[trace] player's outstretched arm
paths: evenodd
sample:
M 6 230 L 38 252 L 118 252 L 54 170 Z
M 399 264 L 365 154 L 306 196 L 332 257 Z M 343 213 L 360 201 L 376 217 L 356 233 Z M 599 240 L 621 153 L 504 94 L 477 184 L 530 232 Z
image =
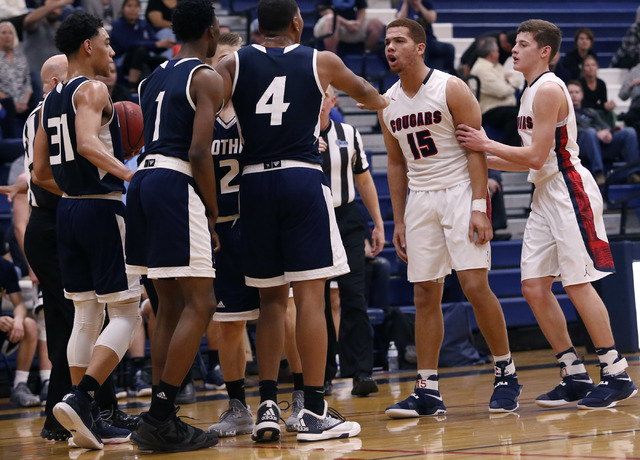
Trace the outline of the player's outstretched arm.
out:
M 488 139 L 484 132 L 463 123 L 457 126 L 456 136 L 461 144 L 472 150 L 489 152 L 510 163 L 497 163 L 507 168 L 510 164 L 519 165 L 524 168 L 538 170 L 542 168 L 554 143 L 557 120 L 567 117 L 568 109 L 564 93 L 560 86 L 553 82 L 545 82 L 540 88 L 536 94 L 533 106 L 533 110 L 535 118 L 531 145 L 519 147 L 510 146 Z M 564 116 L 559 115 L 564 112 Z
M 398 142 L 389 131 L 384 122 L 382 111 L 378 111 L 378 115 L 384 138 L 385 146 L 387 151 L 388 163 L 387 173 L 394 220 L 394 231 L 392 240 L 398 255 L 403 261 L 407 262 L 406 245 L 406 229 L 404 221 L 404 217 L 408 190 L 408 180 L 407 173 L 408 169 L 406 160 Z
M 80 86 L 74 97 L 76 109 L 75 127 L 76 131 L 77 153 L 85 158 L 98 168 L 126 181 L 130 181 L 134 173 L 125 166 L 123 162 L 113 156 L 105 144 L 100 140 L 99 136 L 103 121 L 103 115 L 109 116 L 113 113 L 113 108 L 106 85 L 97 81 L 90 81 Z
M 207 67 L 197 69 L 193 77 L 191 85 L 191 93 L 196 105 L 191 145 L 188 153 L 194 179 L 202 197 L 210 224 L 216 251 L 219 247 L 219 241 L 214 229 L 218 214 L 214 167 L 211 158 L 211 141 L 213 137 L 214 125 L 216 114 L 223 104 L 223 79 L 217 72 Z
M 346 93 L 358 102 L 358 107 L 362 109 L 375 111 L 383 109 L 390 103 L 386 96 L 380 94 L 369 82 L 353 73 L 343 62 L 337 55 L 331 52 L 324 51 L 318 53 L 318 73 L 323 88 L 325 89 L 330 85 Z
M 480 130 L 482 117 L 480 107 L 477 101 L 466 84 L 458 78 L 450 78 L 447 83 L 446 93 L 448 106 L 454 120 L 454 125 L 464 124 Z M 468 167 L 472 190 L 472 200 L 482 200 L 486 205 L 488 172 L 485 152 L 468 149 Z M 493 236 L 491 223 L 485 211 L 479 211 L 472 211 L 469 227 L 469 237 L 470 241 L 476 240 L 476 244 L 483 244 L 491 240 Z

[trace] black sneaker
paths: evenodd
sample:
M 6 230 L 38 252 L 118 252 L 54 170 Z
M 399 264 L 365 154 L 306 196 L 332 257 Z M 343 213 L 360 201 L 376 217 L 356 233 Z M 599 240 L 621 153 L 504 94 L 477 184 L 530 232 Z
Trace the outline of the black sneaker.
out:
M 66 441 L 72 434 L 66 429 L 52 416 L 47 416 L 45 420 L 44 425 L 41 431 L 40 435 L 43 439 L 57 441 Z
M 140 417 L 140 423 L 131 436 L 131 441 L 141 450 L 172 452 L 179 452 L 197 450 L 211 447 L 217 444 L 218 438 L 215 433 L 209 433 L 183 422 L 177 415 L 178 408 L 176 408 L 173 414 L 165 421 L 160 421 L 151 416 L 148 412 L 142 413 Z
M 108 423 L 114 427 L 126 429 L 130 431 L 134 431 L 139 423 L 140 421 L 140 416 L 128 414 L 116 408 L 112 408 L 100 412 L 101 418 Z
M 275 401 L 267 400 L 260 404 L 257 410 L 256 422 L 253 429 L 252 440 L 256 442 L 267 442 L 280 440 L 280 427 L 279 423 L 280 419 L 280 409 Z
M 75 388 L 71 392 L 64 396 L 63 400 L 55 405 L 53 409 L 53 413 L 58 422 L 68 430 L 72 434 L 76 446 L 91 449 L 102 449 L 103 445 L 102 441 L 98 433 L 92 413 L 91 403 L 87 397 Z
M 371 393 L 375 393 L 379 391 L 376 381 L 372 378 L 371 374 L 361 374 L 354 377 L 353 382 L 353 387 L 350 394 L 357 396 L 366 396 Z

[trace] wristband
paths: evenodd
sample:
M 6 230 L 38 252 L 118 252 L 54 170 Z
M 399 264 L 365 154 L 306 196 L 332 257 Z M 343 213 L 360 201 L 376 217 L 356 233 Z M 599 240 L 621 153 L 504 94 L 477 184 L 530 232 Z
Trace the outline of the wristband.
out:
M 472 211 L 477 211 L 481 212 L 486 213 L 487 209 L 487 206 L 486 199 L 475 199 L 473 200 L 472 201 Z

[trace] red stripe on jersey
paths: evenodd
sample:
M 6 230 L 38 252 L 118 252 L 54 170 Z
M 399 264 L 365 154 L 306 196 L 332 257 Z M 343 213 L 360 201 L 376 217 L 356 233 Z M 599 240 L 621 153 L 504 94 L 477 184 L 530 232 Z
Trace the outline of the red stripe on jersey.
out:
M 556 129 L 556 152 L 559 168 L 563 175 L 569 191 L 580 227 L 585 244 L 591 253 L 595 268 L 604 271 L 611 271 L 615 270 L 612 256 L 608 242 L 599 239 L 597 235 L 594 223 L 594 218 L 589 199 L 584 187 L 581 176 L 576 170 L 570 160 L 571 153 L 566 149 L 568 137 L 567 127 L 565 125 Z

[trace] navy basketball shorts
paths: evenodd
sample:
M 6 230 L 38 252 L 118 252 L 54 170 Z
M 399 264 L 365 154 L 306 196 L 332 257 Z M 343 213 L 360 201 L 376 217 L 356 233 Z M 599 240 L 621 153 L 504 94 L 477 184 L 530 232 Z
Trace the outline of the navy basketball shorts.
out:
M 141 290 L 139 276 L 127 276 L 125 269 L 124 249 L 125 229 L 125 210 L 120 193 L 112 195 L 105 195 L 105 198 L 64 198 L 60 200 L 57 211 L 57 230 L 61 272 L 66 298 L 79 301 L 96 299 L 103 303 L 127 300 L 140 296 Z
M 150 279 L 185 277 L 215 277 L 212 237 L 203 201 L 196 190 L 195 180 L 190 176 L 190 164 L 181 160 L 157 155 L 149 155 L 135 174 L 129 186 L 127 197 L 127 221 L 126 256 L 127 272 L 131 274 L 146 274 Z
M 216 277 L 214 281 L 215 296 L 218 302 L 217 308 L 213 317 L 214 321 L 230 321 L 253 320 L 257 319 L 259 315 L 260 298 L 258 288 L 246 286 L 242 262 L 240 225 L 238 220 L 218 223 L 215 228 L 220 240 L 220 249 L 216 254 Z
M 319 165 L 289 160 L 284 160 L 277 162 L 245 166 L 241 180 L 240 195 L 242 254 L 247 286 L 270 287 L 283 285 L 291 282 L 335 277 L 349 272 L 346 255 L 336 222 L 331 192 L 325 175 Z

